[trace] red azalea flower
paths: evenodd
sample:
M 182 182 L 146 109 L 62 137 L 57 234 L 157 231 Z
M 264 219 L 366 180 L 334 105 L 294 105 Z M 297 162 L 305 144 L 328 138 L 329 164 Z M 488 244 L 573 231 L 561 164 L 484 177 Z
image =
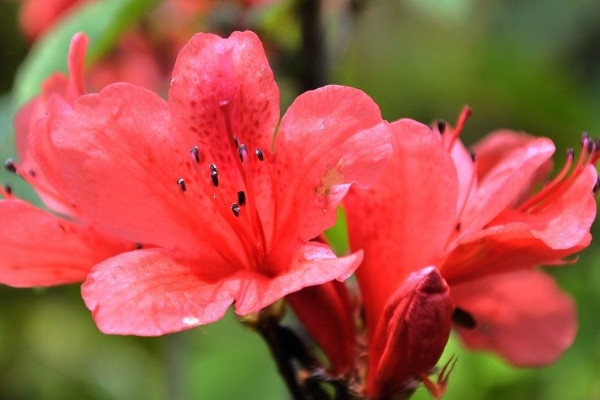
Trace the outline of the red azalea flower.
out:
M 74 8 L 78 4 L 90 0 L 24 0 L 20 15 L 20 22 L 22 29 L 29 39 L 33 40 L 53 25 L 56 21 Z
M 496 351 L 512 363 L 521 366 L 543 365 L 555 361 L 572 342 L 576 332 L 576 319 L 574 307 L 569 297 L 561 293 L 551 279 L 536 271 L 523 271 L 539 265 L 559 265 L 565 263 L 564 258 L 580 251 L 589 245 L 591 238 L 589 231 L 596 214 L 596 204 L 593 194 L 597 186 L 598 143 L 585 135 L 582 140 L 582 149 L 578 160 L 574 160 L 574 152 L 569 150 L 566 164 L 557 176 L 537 191 L 532 190 L 546 179 L 551 166 L 551 156 L 555 150 L 552 142 L 544 138 L 534 138 L 525 134 L 502 130 L 491 134 L 473 147 L 474 161 L 468 161 L 464 147 L 457 141 L 451 153 L 458 169 L 463 171 L 466 176 L 461 186 L 463 195 L 459 204 L 456 227 L 449 244 L 450 251 L 441 268 L 442 274 L 452 286 L 457 307 L 467 312 L 476 324 L 472 329 L 458 329 L 468 347 Z M 444 135 L 450 143 L 456 139 L 460 130 L 449 129 Z M 464 120 L 469 110 L 465 109 L 460 120 Z M 525 284 L 529 288 L 526 296 L 522 291 Z
M 496 351 L 517 365 L 539 365 L 556 359 L 572 341 L 576 329 L 572 302 L 559 292 L 552 280 L 530 268 L 542 264 L 556 264 L 589 244 L 589 229 L 595 215 L 595 201 L 592 193 L 598 176 L 593 165 L 597 159 L 596 143 L 585 138 L 581 159 L 569 174 L 572 158 L 564 169 L 552 182 L 533 195 L 533 186 L 548 169 L 548 161 L 554 150 L 551 140 L 519 136 L 504 131 L 490 137 L 475 147 L 476 163 L 456 138 L 469 112 L 464 112 L 455 130 L 442 125 L 434 132 L 426 126 L 405 119 L 394 123 L 394 155 L 379 183 L 367 191 L 352 190 L 346 200 L 351 247 L 365 250 L 364 261 L 357 275 L 364 302 L 369 343 L 369 391 L 375 393 L 405 378 L 406 374 L 394 381 L 394 369 L 381 369 L 381 351 L 375 350 L 376 343 L 389 342 L 384 351 L 400 354 L 396 364 L 412 366 L 411 376 L 420 376 L 436 363 L 448 337 L 449 318 L 424 307 L 417 308 L 423 319 L 439 326 L 438 332 L 421 336 L 422 340 L 437 344 L 430 347 L 429 363 L 415 363 L 414 359 L 422 354 L 405 354 L 389 340 L 395 330 L 388 330 L 386 339 L 375 326 L 392 323 L 387 310 L 393 306 L 396 291 L 403 287 L 410 273 L 434 265 L 451 287 L 451 296 L 457 307 L 453 317 L 468 346 Z
M 135 249 L 135 244 L 105 234 L 83 219 L 66 186 L 61 180 L 56 178 L 57 162 L 49 135 L 49 128 L 58 115 L 68 109 L 77 96 L 83 94 L 82 71 L 87 39 L 79 33 L 73 38 L 69 56 L 70 80 L 60 74 L 53 75 L 43 85 L 41 95 L 31 101 L 18 112 L 15 122 L 16 142 L 19 164 L 9 159 L 5 165 L 31 184 L 45 204 L 53 211 L 63 215 L 63 218 L 39 209 L 26 202 L 17 198 L 8 190 L 0 190 L 4 198 L 0 202 L 0 218 L 3 222 L 0 226 L 0 282 L 16 287 L 46 286 L 83 281 L 93 265 L 115 254 Z
M 168 103 L 149 90 L 123 83 L 108 86 L 102 92 L 77 98 L 72 111 L 59 116 L 51 131 L 63 182 L 67 182 L 75 202 L 86 217 L 105 230 L 128 240 L 156 246 L 113 257 L 95 266 L 81 289 L 84 299 L 102 332 L 156 336 L 218 320 L 235 300 L 237 314 L 250 314 L 299 289 L 350 276 L 361 261 L 361 252 L 337 259 L 327 245 L 309 241 L 335 222 L 335 208 L 354 181 L 363 187 L 375 179 L 391 150 L 388 124 L 382 121 L 378 107 L 361 91 L 346 87 L 330 86 L 298 96 L 281 121 L 273 144 L 273 136 L 278 123 L 279 93 L 259 40 L 252 32 L 234 33 L 227 40 L 211 34 L 196 34 L 179 54 L 172 77 Z

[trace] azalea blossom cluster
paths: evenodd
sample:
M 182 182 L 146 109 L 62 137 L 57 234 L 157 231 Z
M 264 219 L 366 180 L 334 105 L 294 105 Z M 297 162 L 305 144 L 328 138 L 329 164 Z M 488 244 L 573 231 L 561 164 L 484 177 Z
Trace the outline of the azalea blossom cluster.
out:
M 583 135 L 580 151 L 569 151 L 565 166 L 549 180 L 555 148 L 551 140 L 505 130 L 492 133 L 468 151 L 458 137 L 471 110 L 465 107 L 454 127 L 441 122 L 428 126 L 412 120 L 384 121 L 376 103 L 359 89 L 331 85 L 301 94 L 280 119 L 279 92 L 259 38 L 252 32 L 234 32 L 229 38 L 197 33 L 180 51 L 173 70 L 167 101 L 149 90 L 129 83 L 113 83 L 97 93 L 85 92 L 83 67 L 87 38 L 79 33 L 73 38 L 68 60 L 69 76 L 53 75 L 45 82 L 39 95 L 20 110 L 15 120 L 17 158 L 7 160 L 4 166 L 30 183 L 48 209 L 38 209 L 7 188 L 0 188 L 0 282 L 17 287 L 48 286 L 82 281 L 82 296 L 102 333 L 150 336 L 168 334 L 219 320 L 233 303 L 237 314 L 249 319 L 273 317 L 272 305 L 284 299 L 322 350 L 327 361 L 305 373 L 322 382 L 334 382 L 342 393 L 376 400 L 408 398 L 422 382 L 435 398 L 444 393 L 454 361 L 449 359 L 434 378 L 435 369 L 454 327 L 468 348 L 494 351 L 516 366 L 544 365 L 557 359 L 575 338 L 576 326 L 574 304 L 538 266 L 561 265 L 590 244 L 590 228 L 596 213 L 598 142 Z M 351 254 L 337 256 L 322 233 L 334 225 L 338 205 L 347 212 Z M 343 283 L 356 272 L 358 289 Z

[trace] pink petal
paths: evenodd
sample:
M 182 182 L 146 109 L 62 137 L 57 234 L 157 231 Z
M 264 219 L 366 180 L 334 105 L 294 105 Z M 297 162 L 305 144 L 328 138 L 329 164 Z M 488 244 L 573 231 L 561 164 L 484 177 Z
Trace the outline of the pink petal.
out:
M 326 244 L 311 242 L 303 245 L 298 249 L 289 265 L 289 270 L 280 271 L 277 276 L 270 278 L 262 274 L 240 275 L 243 280 L 240 291 L 236 298 L 236 314 L 244 315 L 258 311 L 291 293 L 296 292 L 306 287 L 318 285 L 334 280 L 342 281 L 348 278 L 358 267 L 362 259 L 362 251 L 338 258 Z
M 360 253 L 338 259 L 326 246 L 318 244 L 308 244 L 301 249 L 288 273 L 270 279 L 263 275 L 252 271 L 240 271 L 233 268 L 209 247 L 198 247 L 198 256 L 193 262 L 185 261 L 174 253 L 160 249 L 147 249 L 123 254 L 109 259 L 94 267 L 82 287 L 82 295 L 98 326 L 103 332 L 113 334 L 131 334 L 143 336 L 154 336 L 186 329 L 219 320 L 235 299 L 236 313 L 243 315 L 258 311 L 291 293 L 307 286 L 320 284 L 337 278 L 344 279 L 356 269 L 361 260 Z
M 235 165 L 234 158 L 237 154 L 233 149 L 233 135 L 252 152 L 258 147 L 266 151 L 270 149 L 279 117 L 279 92 L 259 38 L 252 32 L 234 32 L 227 40 L 212 34 L 196 34 L 179 53 L 174 69 L 169 96 L 169 104 L 173 121 L 173 134 L 183 135 L 190 141 L 189 146 L 198 145 L 201 151 L 209 160 L 218 165 Z M 227 118 L 230 123 L 230 132 L 227 128 Z
M 373 399 L 391 399 L 400 391 L 410 386 L 411 380 L 433 368 L 441 356 L 450 335 L 451 321 L 454 306 L 449 294 L 449 288 L 435 267 L 428 267 L 412 273 L 391 297 L 379 322 L 376 333 L 369 349 L 369 357 L 368 392 Z
M 596 214 L 596 204 L 592 191 L 597 179 L 597 174 L 594 165 L 588 165 L 561 194 L 544 205 L 541 209 L 531 213 L 520 212 L 513 210 L 504 211 L 492 222 L 490 227 L 462 238 L 460 243 L 450 254 L 441 269 L 445 278 L 452 283 L 460 282 L 489 274 L 560 263 L 562 259 L 583 249 L 589 245 L 591 239 L 589 231 Z
M 115 254 L 134 249 L 133 243 L 122 242 L 99 233 L 88 226 L 76 224 L 59 218 L 20 200 L 11 199 L 9 200 L 0 200 L 0 235 L 3 239 L 0 243 L 0 281 L 5 284 L 18 287 L 48 286 L 83 281 L 93 265 Z
M 549 364 L 557 360 L 573 341 L 577 330 L 576 314 L 573 302 L 569 297 L 562 293 L 550 277 L 537 271 L 520 271 L 514 273 L 492 276 L 452 287 L 452 293 L 457 306 L 473 316 L 478 325 L 473 329 L 458 328 L 460 334 L 467 347 L 477 350 L 490 350 L 496 352 L 513 364 L 519 366 L 536 366 Z
M 549 247 L 542 241 L 533 236 L 529 227 L 525 224 L 516 223 L 481 231 L 470 240 L 454 249 L 443 263 L 441 270 L 444 277 L 451 285 L 482 277 L 487 275 L 527 269 L 542 265 L 564 264 L 563 258 L 580 251 L 589 245 L 591 238 L 590 234 L 585 235 L 580 242 L 567 249 L 553 249 Z
M 187 329 L 219 320 L 233 301 L 238 282 L 206 276 L 196 273 L 200 266 L 191 267 L 168 252 L 158 249 L 147 249 L 123 254 L 109 259 L 95 266 L 82 286 L 82 295 L 87 306 L 92 312 L 95 321 L 101 331 L 108 334 L 130 334 L 142 336 L 155 336 Z M 218 261 L 213 259 L 204 260 L 210 269 L 218 267 Z
M 382 122 L 379 108 L 367 95 L 356 89 L 339 86 L 329 86 L 300 95 L 287 111 L 281 122 L 275 145 L 276 166 L 279 203 L 277 237 L 297 232 L 302 240 L 310 240 L 334 224 L 336 215 L 335 210 L 351 184 L 355 183 L 362 188 L 369 187 L 380 175 L 391 152 L 390 133 L 387 123 Z
M 477 231 L 487 224 L 503 210 L 517 201 L 524 190 L 528 189 L 531 182 L 536 173 L 547 161 L 551 156 L 555 149 L 551 140 L 544 138 L 540 138 L 528 142 L 523 146 L 515 149 L 509 153 L 479 181 L 476 192 L 470 196 L 465 214 L 460 222 L 464 229 L 461 234 L 465 235 Z
M 69 10 L 78 3 L 86 0 L 25 0 L 20 15 L 20 23 L 23 30 L 30 39 L 34 39 L 53 25 L 57 19 L 64 15 Z
M 158 245 L 195 254 L 196 243 L 201 239 L 219 244 L 212 235 L 221 231 L 225 222 L 215 211 L 210 197 L 204 191 L 210 184 L 209 171 L 199 172 L 191 160 L 187 144 L 181 143 L 180 136 L 171 134 L 168 129 L 169 120 L 167 104 L 155 94 L 145 89 L 123 83 L 109 86 L 99 94 L 82 96 L 75 104 L 74 112 L 61 116 L 52 129 L 52 139 L 58 151 L 64 181 L 68 183 L 73 198 L 84 214 L 96 224 L 109 232 L 136 242 Z M 185 179 L 187 191 L 182 191 L 177 179 Z
M 347 213 L 351 248 L 365 250 L 365 260 L 358 272 L 358 277 L 365 302 L 367 321 L 377 321 L 388 300 L 404 281 L 410 272 L 439 262 L 455 223 L 458 185 L 453 162 L 437 136 L 426 126 L 411 120 L 401 120 L 393 124 L 394 155 L 384 174 L 377 184 L 369 190 L 352 190 L 345 202 Z M 373 322 L 369 322 L 370 329 L 374 329 Z
M 532 142 L 536 140 L 536 138 L 527 134 L 503 129 L 489 133 L 472 147 L 477 157 L 477 170 L 478 176 L 482 178 L 504 161 L 514 150 L 525 147 Z

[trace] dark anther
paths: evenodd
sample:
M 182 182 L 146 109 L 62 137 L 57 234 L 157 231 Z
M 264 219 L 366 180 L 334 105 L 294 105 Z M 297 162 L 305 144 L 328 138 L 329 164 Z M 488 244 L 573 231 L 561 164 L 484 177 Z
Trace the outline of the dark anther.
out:
M 185 192 L 186 190 L 186 185 L 184 179 L 181 178 L 177 180 L 177 183 L 182 191 Z
M 135 243 L 136 250 L 137 248 L 138 250 L 143 248 L 143 244 L 139 243 Z
M 11 158 L 7 158 L 4 164 L 5 169 L 10 172 L 12 173 L 16 173 L 16 168 L 14 162 Z
M 470 150 L 470 155 L 472 162 L 475 162 L 476 160 L 476 152 L 474 150 Z
M 237 193 L 238 203 L 241 207 L 242 206 L 244 205 L 246 201 L 245 192 L 243 191 L 238 191 Z
M 593 188 L 593 194 L 596 195 L 600 189 L 600 177 L 598 177 L 596 182 Z M 10 191 L 8 190 L 6 191 L 10 193 Z
M 235 203 L 234 202 L 231 206 L 231 209 L 233 213 L 236 217 L 239 217 L 239 214 L 240 208 L 239 204 Z
M 596 141 L 594 140 L 590 140 L 589 142 L 588 140 L 587 149 L 588 153 L 593 153 L 596 147 Z
M 573 148 L 568 148 L 567 151 L 567 156 L 569 159 L 573 159 L 575 154 Z
M 196 163 L 199 163 L 200 159 L 199 153 L 199 149 L 198 146 L 193 146 L 190 151 Z
M 459 222 L 458 222 L 455 227 L 455 229 L 457 232 L 460 231 L 461 227 L 461 223 Z
M 236 149 L 239 148 L 239 142 L 237 138 L 238 137 L 233 136 L 234 146 L 235 144 Z
M 28 171 L 29 175 L 32 177 L 36 177 L 36 173 L 35 170 L 32 169 Z
M 584 146 L 585 146 L 588 141 L 589 141 L 590 137 L 588 132 L 583 132 L 582 134 L 581 141 L 581 145 Z
M 9 195 L 12 194 L 12 188 L 9 184 L 5 184 L 4 187 L 5 192 L 9 194 Z
M 452 316 L 452 321 L 461 327 L 468 329 L 473 329 L 477 327 L 477 323 L 473 316 L 468 312 L 458 307 L 456 307 Z
M 439 118 L 436 122 L 437 127 L 440 134 L 443 134 L 445 131 L 446 127 L 446 123 L 444 120 L 440 119 Z
M 215 164 L 210 164 L 209 167 L 211 171 L 211 178 L 212 182 L 215 187 L 218 187 L 218 170 Z
M 238 152 L 241 163 L 242 162 L 244 161 L 244 155 L 246 154 L 247 150 L 246 145 L 242 144 L 238 146 Z
M 260 161 L 263 161 L 264 159 L 264 155 L 261 149 L 259 148 L 258 147 L 255 151 L 255 153 L 257 157 Z

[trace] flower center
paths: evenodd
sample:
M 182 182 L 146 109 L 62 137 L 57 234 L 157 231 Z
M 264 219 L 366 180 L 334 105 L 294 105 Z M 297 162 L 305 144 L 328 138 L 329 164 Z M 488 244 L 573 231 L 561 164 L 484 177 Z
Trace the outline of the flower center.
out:
M 212 203 L 213 208 L 222 219 L 232 230 L 243 248 L 244 260 L 235 255 L 240 252 L 230 248 L 232 243 L 227 244 L 231 251 L 221 249 L 220 253 L 238 265 L 246 265 L 251 269 L 260 271 L 268 274 L 266 263 L 269 242 L 258 208 L 255 190 L 257 186 L 255 181 L 257 174 L 267 176 L 272 189 L 273 177 L 270 157 L 260 148 L 248 149 L 246 144 L 240 142 L 233 132 L 230 113 L 230 105 L 228 101 L 221 101 L 220 106 L 221 113 L 225 123 L 229 148 L 232 153 L 231 161 L 224 164 L 208 163 L 208 170 L 204 170 L 202 165 L 208 157 L 212 157 L 209 149 L 203 149 L 196 145 L 191 147 L 190 152 L 192 163 L 200 167 L 198 171 L 199 179 L 195 180 L 202 187 L 203 195 L 208 197 Z M 187 192 L 191 182 L 186 182 L 182 177 L 175 181 L 181 192 Z M 222 181 L 230 177 L 234 182 Z M 226 242 L 231 242 L 228 237 Z

